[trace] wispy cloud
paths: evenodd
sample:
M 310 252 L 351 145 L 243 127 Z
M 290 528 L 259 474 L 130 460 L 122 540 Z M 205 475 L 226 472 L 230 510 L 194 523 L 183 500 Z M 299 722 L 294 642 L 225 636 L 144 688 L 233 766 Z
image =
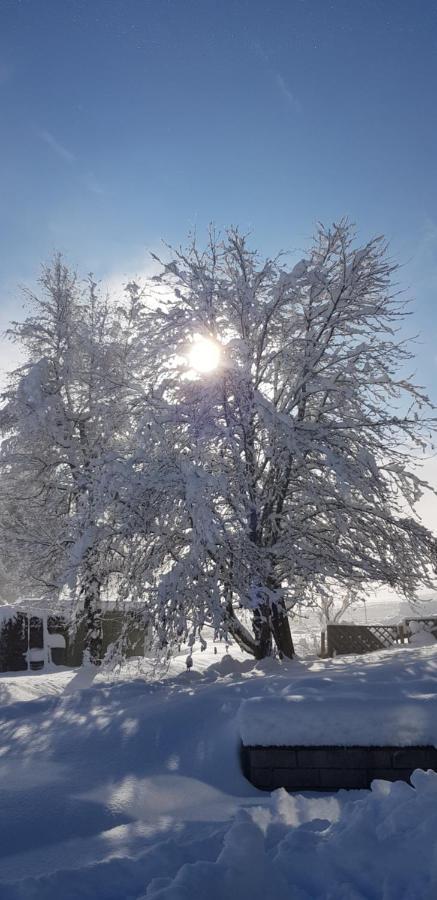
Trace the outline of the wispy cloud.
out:
M 80 171 L 81 167 L 80 162 L 73 152 L 71 151 L 56 138 L 52 132 L 46 129 L 38 128 L 36 132 L 39 139 L 45 143 L 50 149 L 54 153 L 66 164 L 73 167 L 74 174 L 78 182 L 91 193 L 101 197 L 106 193 L 105 189 L 92 171 Z
M 105 190 L 94 174 L 94 173 L 90 171 L 81 176 L 80 179 L 84 186 L 92 193 L 96 195 L 101 196 L 105 194 Z
M 277 88 L 290 107 L 297 112 L 301 112 L 301 104 L 284 77 L 277 67 L 272 64 L 271 59 L 269 55 L 261 44 L 257 41 L 250 42 L 250 48 L 253 52 L 263 64 L 275 83 Z
M 299 100 L 297 99 L 292 91 L 287 84 L 280 72 L 276 72 L 275 77 L 276 83 L 281 93 L 287 102 L 291 107 L 297 111 L 300 111 L 301 107 Z
M 75 162 L 76 157 L 71 151 L 58 141 L 52 133 L 46 130 L 38 130 L 38 137 L 49 146 L 55 154 L 69 164 Z

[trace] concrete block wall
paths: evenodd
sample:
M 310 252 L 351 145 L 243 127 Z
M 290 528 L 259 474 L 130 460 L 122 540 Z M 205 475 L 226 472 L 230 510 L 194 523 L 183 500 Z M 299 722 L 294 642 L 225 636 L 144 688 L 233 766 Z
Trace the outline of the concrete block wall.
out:
M 410 775 L 416 768 L 437 770 L 437 748 L 430 746 L 404 747 L 357 747 L 325 746 L 321 747 L 242 747 L 242 760 L 244 773 L 250 782 L 258 788 L 270 791 L 280 787 L 294 791 L 331 791 L 343 788 L 349 789 L 368 788 L 374 779 L 397 780 L 409 781 Z

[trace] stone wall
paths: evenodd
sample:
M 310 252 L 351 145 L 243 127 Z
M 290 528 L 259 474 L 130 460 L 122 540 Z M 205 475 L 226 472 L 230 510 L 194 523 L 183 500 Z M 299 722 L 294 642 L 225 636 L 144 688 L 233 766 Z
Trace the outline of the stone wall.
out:
M 409 781 L 410 775 L 416 768 L 437 770 L 437 749 L 433 747 L 343 747 L 339 746 L 311 747 L 243 747 L 242 752 L 243 770 L 249 781 L 258 788 L 270 791 L 280 787 L 294 791 L 333 791 L 341 788 L 356 789 L 369 788 L 373 779 L 398 780 Z

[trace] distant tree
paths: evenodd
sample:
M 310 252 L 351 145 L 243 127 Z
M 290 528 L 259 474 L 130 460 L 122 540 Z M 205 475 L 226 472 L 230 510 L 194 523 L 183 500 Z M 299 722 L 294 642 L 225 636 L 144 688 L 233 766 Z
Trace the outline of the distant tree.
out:
M 331 585 L 329 583 L 322 588 L 319 587 L 318 591 L 312 598 L 310 608 L 314 610 L 320 623 L 322 629 L 325 629 L 327 625 L 340 623 L 348 612 L 352 612 L 361 604 L 365 604 L 365 595 L 359 593 L 353 589 L 347 589 L 342 591 L 339 584 Z
M 131 594 L 147 594 L 161 641 L 195 640 L 206 624 L 231 636 L 258 659 L 270 653 L 274 643 L 281 655 L 294 656 L 289 614 L 328 584 L 347 592 L 365 589 L 366 585 L 388 584 L 410 595 L 419 583 L 430 584 L 435 566 L 435 538 L 411 514 L 425 484 L 415 472 L 415 452 L 425 446 L 429 435 L 428 398 L 404 374 L 412 352 L 398 331 L 407 307 L 390 285 L 395 270 L 379 237 L 356 249 L 351 227 L 345 221 L 329 229 L 321 228 L 307 257 L 289 270 L 283 256 L 262 263 L 239 232 L 231 229 L 222 242 L 212 234 L 206 251 L 192 244 L 187 251 L 174 252 L 159 278 L 160 295 L 147 309 L 147 402 L 135 452 L 123 472 L 112 514 L 130 547 L 124 575 Z M 192 370 L 193 342 L 205 340 L 203 351 L 219 357 L 218 367 L 203 372 Z

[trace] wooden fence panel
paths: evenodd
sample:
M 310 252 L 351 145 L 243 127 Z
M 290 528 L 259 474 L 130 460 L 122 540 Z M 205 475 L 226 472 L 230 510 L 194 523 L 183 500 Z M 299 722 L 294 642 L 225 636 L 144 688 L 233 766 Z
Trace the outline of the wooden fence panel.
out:
M 404 638 L 401 627 L 397 625 L 360 625 L 330 624 L 326 630 L 327 656 L 331 657 L 340 654 L 362 654 L 386 648 L 403 642 Z

